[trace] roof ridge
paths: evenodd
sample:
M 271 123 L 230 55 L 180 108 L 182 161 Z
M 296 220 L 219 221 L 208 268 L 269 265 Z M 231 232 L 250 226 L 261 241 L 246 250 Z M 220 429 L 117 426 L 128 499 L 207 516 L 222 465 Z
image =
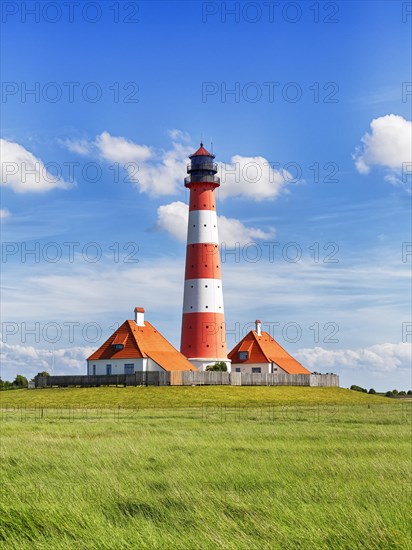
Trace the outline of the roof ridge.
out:
M 127 323 L 132 335 L 134 341 L 138 349 L 138 350 L 143 357 L 147 357 L 147 353 L 143 351 L 141 347 L 138 342 L 137 337 L 135 333 L 135 329 L 138 330 L 138 325 L 132 320 L 128 320 L 124 322 Z M 131 324 L 134 323 L 134 325 Z
M 269 362 L 271 361 L 262 348 L 262 347 L 258 339 L 258 336 L 256 332 L 252 329 L 251 331 L 256 342 L 261 352 L 267 360 Z M 262 336 L 263 334 L 267 334 L 269 333 L 262 332 Z

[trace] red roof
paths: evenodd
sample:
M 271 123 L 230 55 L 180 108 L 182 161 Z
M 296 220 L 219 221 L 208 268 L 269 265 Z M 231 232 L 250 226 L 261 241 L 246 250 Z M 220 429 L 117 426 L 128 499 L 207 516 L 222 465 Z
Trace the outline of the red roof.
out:
M 134 359 L 150 357 L 166 371 L 199 370 L 187 360 L 188 359 L 171 345 L 149 322 L 145 321 L 143 326 L 137 326 L 135 322 L 131 320 L 127 320 L 108 338 L 104 344 L 87 359 L 89 361 L 109 359 Z M 123 349 L 116 349 L 115 344 L 124 344 Z
M 232 364 L 265 363 L 273 362 L 289 374 L 311 374 L 308 370 L 295 359 L 283 348 L 266 332 L 262 332 L 261 336 L 252 330 L 234 347 L 228 355 L 228 357 L 232 362 Z M 239 351 L 249 351 L 248 359 L 244 361 L 239 361 L 238 354 Z
M 201 143 L 199 149 L 188 158 L 191 158 L 197 156 L 209 156 L 213 157 L 215 155 L 213 155 L 206 150 L 203 145 L 203 143 Z

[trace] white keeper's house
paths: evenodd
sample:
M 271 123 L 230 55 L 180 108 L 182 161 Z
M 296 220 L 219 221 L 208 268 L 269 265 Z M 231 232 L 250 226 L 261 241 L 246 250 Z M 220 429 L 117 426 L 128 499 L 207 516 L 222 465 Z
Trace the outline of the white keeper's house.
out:
M 161 334 L 156 328 L 144 319 L 144 309 L 136 306 L 134 320 L 127 320 L 104 342 L 102 346 L 87 359 L 87 371 L 88 375 L 134 374 L 135 372 L 198 371 L 196 367 L 165 338 Z
M 231 351 L 227 356 L 231 361 L 231 371 L 245 373 L 261 373 L 312 374 L 294 358 L 277 342 L 268 333 L 261 330 L 261 321 L 256 320 L 256 329 L 249 332 Z

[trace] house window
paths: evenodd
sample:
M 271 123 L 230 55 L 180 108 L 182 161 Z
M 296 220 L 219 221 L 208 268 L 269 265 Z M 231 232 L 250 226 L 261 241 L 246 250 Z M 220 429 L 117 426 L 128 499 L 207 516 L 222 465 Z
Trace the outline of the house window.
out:
M 125 374 L 134 374 L 134 364 L 125 364 L 124 366 L 124 370 Z
M 235 368 L 235 372 L 241 372 L 241 368 Z
M 252 373 L 261 373 L 261 368 L 259 367 L 253 367 L 252 369 Z
M 249 356 L 249 355 L 248 351 L 241 351 L 238 353 L 238 357 L 240 361 L 244 361 L 248 360 Z
M 112 366 L 111 364 L 107 364 L 106 367 L 106 375 L 111 375 L 112 373 Z
M 93 376 L 97 375 L 96 374 L 96 365 L 93 365 Z

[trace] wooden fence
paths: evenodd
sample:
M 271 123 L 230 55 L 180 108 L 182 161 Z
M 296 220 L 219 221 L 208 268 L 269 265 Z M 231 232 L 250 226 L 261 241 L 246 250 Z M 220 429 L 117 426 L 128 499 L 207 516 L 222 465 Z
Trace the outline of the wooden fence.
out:
M 56 386 L 60 387 L 77 386 L 83 387 L 102 386 L 162 386 L 169 385 L 170 379 L 168 372 L 138 372 L 133 374 L 105 375 L 97 375 L 53 376 L 38 376 L 35 381 L 37 388 L 51 387 Z
M 180 371 L 176 372 L 171 372 L 170 385 L 231 385 L 252 386 L 256 385 L 263 386 L 318 386 L 339 387 L 339 376 L 332 374 L 318 374 L 320 375 L 304 374 L 268 373 L 256 373 L 220 372 L 206 371 L 202 372 L 190 371 Z
M 250 373 L 202 371 L 173 371 L 171 372 L 139 372 L 134 374 L 106 375 L 91 376 L 87 375 L 69 376 L 37 376 L 35 382 L 37 388 L 78 386 L 82 387 L 103 386 L 164 386 L 168 385 L 179 386 L 211 385 L 260 386 L 304 386 L 339 387 L 339 376 L 332 374 L 317 374 L 255 373 Z
M 230 385 L 230 372 L 201 371 L 175 371 L 171 373 L 170 382 L 171 385 Z

